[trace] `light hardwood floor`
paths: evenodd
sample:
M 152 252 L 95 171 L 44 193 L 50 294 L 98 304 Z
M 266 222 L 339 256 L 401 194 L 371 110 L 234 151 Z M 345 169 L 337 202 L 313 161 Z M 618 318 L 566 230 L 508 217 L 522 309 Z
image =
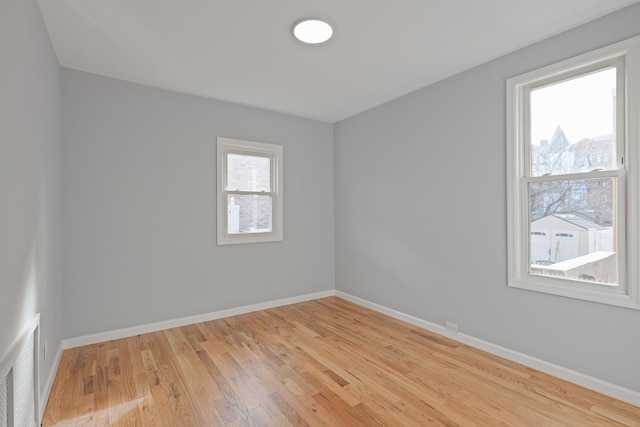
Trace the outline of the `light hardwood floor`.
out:
M 67 350 L 63 354 L 44 417 L 43 427 L 100 426 L 357 426 L 361 425 L 390 426 L 438 425 L 447 426 L 640 426 L 640 409 L 451 340 L 335 297 L 323 299 Z

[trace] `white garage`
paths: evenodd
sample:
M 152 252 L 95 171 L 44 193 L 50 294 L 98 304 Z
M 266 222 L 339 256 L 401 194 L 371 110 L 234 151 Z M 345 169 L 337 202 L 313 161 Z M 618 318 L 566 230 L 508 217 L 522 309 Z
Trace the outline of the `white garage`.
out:
M 612 251 L 611 228 L 604 227 L 574 214 L 553 214 L 531 222 L 530 231 L 530 262 L 536 264 L 552 264 L 585 255 L 597 251 Z

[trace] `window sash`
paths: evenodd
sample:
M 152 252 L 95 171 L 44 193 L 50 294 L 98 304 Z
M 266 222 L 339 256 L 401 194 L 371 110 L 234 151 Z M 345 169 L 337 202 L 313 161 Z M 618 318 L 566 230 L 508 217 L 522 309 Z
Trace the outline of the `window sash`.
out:
M 531 166 L 532 162 L 531 155 L 531 92 L 538 89 L 568 81 L 600 71 L 612 68 L 616 69 L 616 103 L 615 107 L 616 119 L 613 135 L 615 142 L 615 154 L 616 160 L 614 169 L 624 169 L 625 137 L 625 96 L 626 92 L 625 77 L 625 55 L 616 55 L 593 63 L 575 67 L 558 73 L 554 73 L 534 80 L 526 84 L 521 85 L 519 89 L 522 91 L 521 98 L 521 107 L 523 123 L 521 140 L 524 144 L 524 176 L 532 176 Z
M 275 189 L 276 173 L 277 171 L 275 165 L 274 157 L 271 152 L 265 153 L 259 150 L 243 149 L 237 148 L 223 150 L 223 176 L 224 180 L 223 187 L 223 201 L 225 208 L 223 209 L 224 221 L 224 235 L 226 239 L 233 239 L 239 236 L 256 235 L 270 235 L 276 233 L 277 215 L 276 211 L 277 203 L 277 191 L 254 191 L 234 189 L 229 189 L 228 182 L 229 175 L 228 164 L 228 155 L 232 154 L 268 158 L 270 163 L 270 189 Z M 271 206 L 271 231 L 238 233 L 229 233 L 228 196 L 233 194 L 244 195 L 271 196 L 272 201 Z
M 272 191 L 275 187 L 276 179 L 276 171 L 274 166 L 275 162 L 274 155 L 271 153 L 266 153 L 259 151 L 255 151 L 244 149 L 232 148 L 234 149 L 225 149 L 223 152 L 223 177 L 224 181 L 223 185 L 224 191 L 251 191 L 245 189 L 229 188 L 228 181 L 229 176 L 228 169 L 228 158 L 229 154 L 243 155 L 244 156 L 260 157 L 269 159 L 270 169 L 270 182 L 269 186 Z
M 615 252 L 617 256 L 618 270 L 618 283 L 615 287 L 608 285 L 568 278 L 551 278 L 555 281 L 573 282 L 580 287 L 591 287 L 618 293 L 626 293 L 628 288 L 626 261 L 626 210 L 626 170 L 611 170 L 609 171 L 594 171 L 582 173 L 550 175 L 538 177 L 521 177 L 520 192 L 520 211 L 522 215 L 521 223 L 527 225 L 522 227 L 520 241 L 522 277 L 527 277 L 533 280 L 540 278 L 545 281 L 550 278 L 530 272 L 530 248 L 531 230 L 530 203 L 528 187 L 530 183 L 539 183 L 559 181 L 574 181 L 590 179 L 616 178 L 617 188 L 613 194 L 615 211 L 614 216 L 614 232 L 616 236 Z
M 274 218 L 278 217 L 275 211 L 277 204 L 277 196 L 275 192 L 259 192 L 237 191 L 223 191 L 225 204 L 224 215 L 224 232 L 226 237 L 234 236 L 257 235 L 269 235 L 274 233 L 275 229 L 275 223 Z M 270 213 L 269 211 L 271 230 L 266 231 L 254 231 L 233 233 L 229 233 L 229 206 L 228 201 L 230 195 L 249 196 L 267 196 L 271 198 Z

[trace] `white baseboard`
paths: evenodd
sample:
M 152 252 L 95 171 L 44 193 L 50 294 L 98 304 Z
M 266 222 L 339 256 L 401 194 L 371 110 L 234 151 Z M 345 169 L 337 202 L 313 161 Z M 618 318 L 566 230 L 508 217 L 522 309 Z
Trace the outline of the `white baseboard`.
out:
M 46 407 L 52 388 L 55 378 L 61 359 L 63 351 L 63 346 L 61 342 L 56 353 L 54 362 L 50 373 L 40 395 L 39 418 L 41 423 L 43 418 Z
M 335 295 L 351 302 L 374 310 L 430 331 L 498 356 L 515 362 L 578 385 L 636 406 L 640 406 L 640 392 L 625 388 L 549 362 L 476 338 L 472 336 L 460 333 L 452 333 L 443 326 L 403 313 L 389 308 L 337 290 Z
M 558 365 L 488 342 L 466 334 L 458 333 L 452 333 L 443 326 L 415 317 L 337 290 L 330 290 L 230 309 L 171 320 L 78 337 L 64 340 L 57 354 L 56 367 L 59 362 L 63 350 L 80 346 L 93 344 L 181 326 L 223 318 L 276 307 L 333 296 L 337 296 L 344 299 L 449 338 L 562 379 L 636 406 L 640 406 L 640 393 Z M 43 398 L 48 397 L 55 374 L 55 370 L 49 379 L 45 388 L 46 394 Z M 46 399 L 41 400 L 46 403 Z
M 266 302 L 203 314 L 126 328 L 62 340 L 62 348 L 66 349 L 124 338 L 157 331 L 233 316 L 266 309 L 308 301 L 336 295 L 334 290 L 330 290 L 320 292 Z

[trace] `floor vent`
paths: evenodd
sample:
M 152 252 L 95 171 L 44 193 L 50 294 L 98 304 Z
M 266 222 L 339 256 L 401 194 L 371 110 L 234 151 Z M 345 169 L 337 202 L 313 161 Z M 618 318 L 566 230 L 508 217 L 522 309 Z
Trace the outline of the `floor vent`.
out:
M 0 427 L 36 427 L 39 423 L 38 380 L 38 368 L 37 364 L 38 358 L 39 322 L 38 315 L 21 336 L 0 365 Z

